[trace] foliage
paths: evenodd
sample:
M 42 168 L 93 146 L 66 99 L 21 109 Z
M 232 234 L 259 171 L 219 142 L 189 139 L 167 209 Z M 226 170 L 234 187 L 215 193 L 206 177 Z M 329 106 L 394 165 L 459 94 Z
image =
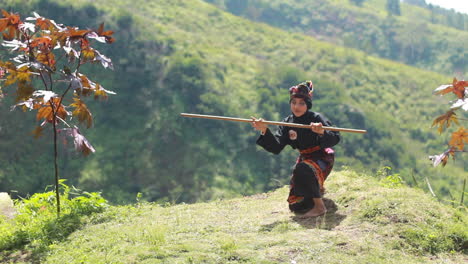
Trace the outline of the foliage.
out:
M 379 182 L 385 187 L 401 187 L 404 183 L 403 179 L 402 178 L 399 173 L 394 174 L 390 174 L 388 173 L 392 170 L 391 167 L 385 166 L 387 167 L 384 167 L 378 171 L 377 172 L 377 176 L 382 178 Z
M 366 0 L 350 0 L 351 2 L 358 6 L 362 6 L 363 4 Z
M 438 126 L 438 130 L 440 134 L 454 124 L 458 126 L 458 130 L 452 132 L 450 141 L 448 143 L 448 148 L 441 154 L 428 157 L 432 160 L 434 166 L 441 164 L 445 166 L 450 156 L 454 159 L 457 152 L 465 152 L 465 144 L 468 144 L 468 129 L 467 129 L 459 123 L 459 119 L 466 121 L 466 119 L 457 117 L 456 111 L 461 110 L 468 111 L 468 81 L 458 81 L 455 77 L 452 84 L 442 85 L 435 89 L 434 91 L 436 95 L 454 94 L 456 98 L 451 104 L 450 110 L 436 118 L 433 122 L 432 126 Z
M 362 8 L 357 8 L 349 1 L 329 0 L 288 1 L 282 0 L 249 0 L 242 12 L 232 10 L 226 5 L 225 10 L 246 17 L 252 20 L 264 22 L 291 32 L 300 32 L 330 42 L 350 48 L 357 49 L 369 54 L 397 61 L 420 68 L 447 74 L 466 75 L 466 66 L 460 59 L 467 50 L 462 47 L 468 37 L 468 33 L 464 30 L 468 15 L 445 10 L 441 15 L 435 9 L 427 10 L 411 5 L 402 4 L 400 9 L 400 0 L 367 0 Z M 456 30 L 443 21 L 449 18 L 457 23 Z M 462 54 L 452 59 L 452 54 Z M 446 57 L 450 57 L 449 64 Z M 395 14 L 392 17 L 386 14 Z M 444 26 L 439 25 L 435 23 L 444 24 Z
M 0 216 L 0 251 L 5 252 L 0 255 L 0 260 L 10 252 L 18 250 L 27 250 L 39 255 L 43 252 L 47 250 L 49 245 L 65 240 L 68 236 L 84 224 L 84 216 L 88 216 L 92 214 L 102 212 L 107 208 L 108 204 L 106 200 L 98 193 L 93 192 L 91 193 L 79 190 L 73 187 L 67 186 L 62 179 L 60 182 L 63 192 L 61 193 L 62 207 L 62 211 L 61 216 L 57 218 L 55 214 L 55 195 L 53 191 L 41 193 L 36 193 L 30 197 L 15 201 L 15 207 L 17 212 L 13 219 L 5 219 Z
M 36 120 L 39 124 L 33 132 L 36 138 L 40 137 L 47 125 L 51 125 L 53 131 L 56 199 L 57 205 L 57 214 L 60 214 L 59 180 L 57 160 L 58 153 L 57 148 L 58 135 L 62 136 L 64 141 L 67 136 L 72 138 L 76 150 L 86 155 L 96 151 L 84 136 L 76 125 L 70 125 L 71 121 L 76 120 L 89 128 L 93 125 L 93 117 L 82 98 L 93 95 L 95 99 L 107 99 L 108 94 L 115 94 L 107 90 L 98 83 L 91 81 L 80 69 L 85 63 L 99 63 L 105 68 L 113 68 L 111 60 L 92 47 L 91 40 L 95 40 L 102 43 L 114 43 L 113 32 L 104 30 L 104 23 L 97 30 L 83 29 L 63 25 L 34 13 L 34 17 L 28 17 L 25 21 L 21 20 L 20 15 L 2 10 L 3 18 L 0 19 L 0 32 L 3 32 L 3 46 L 11 49 L 11 59 L 7 61 L 0 61 L 0 78 L 4 78 L 3 85 L 11 89 L 16 88 L 12 93 L 16 103 L 13 108 L 19 107 L 24 110 L 37 111 Z M 0 88 L 0 99 L 4 96 Z M 58 128 L 61 124 L 65 128 Z
M 400 0 L 387 0 L 386 8 L 389 15 L 397 15 L 397 16 L 401 15 L 400 6 Z

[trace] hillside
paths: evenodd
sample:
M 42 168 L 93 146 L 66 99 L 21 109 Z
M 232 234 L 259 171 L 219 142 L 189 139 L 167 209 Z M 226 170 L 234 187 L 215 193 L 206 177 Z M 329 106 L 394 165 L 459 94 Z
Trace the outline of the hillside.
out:
M 232 15 L 202 1 L 141 1 L 104 0 L 28 1 L 3 1 L 11 10 L 19 10 L 27 16 L 34 10 L 59 22 L 95 26 L 103 22 L 116 31 L 116 46 L 103 50 L 114 62 L 115 72 L 91 71 L 89 75 L 102 81 L 103 87 L 118 92 L 103 105 L 89 104 L 95 112 L 96 122 L 93 129 L 83 131 L 98 151 L 84 160 L 65 148 L 61 149 L 61 175 L 82 190 L 103 191 L 103 195 L 115 203 L 128 203 L 139 193 L 148 201 L 191 202 L 230 197 L 267 191 L 287 183 L 291 165 L 298 153 L 288 149 L 278 157 L 262 152 L 254 144 L 257 135 L 249 125 L 181 119 L 179 112 L 186 112 L 245 117 L 255 115 L 278 121 L 289 113 L 286 88 L 306 79 L 312 79 L 317 88 L 313 110 L 324 113 L 336 126 L 367 129 L 369 133 L 364 136 L 346 134 L 337 149 L 337 167 L 345 165 L 357 170 L 375 171 L 389 165 L 407 181 L 424 186 L 424 176 L 429 178 L 438 195 L 453 195 L 457 200 L 465 173 L 462 162 L 456 161 L 443 170 L 433 170 L 426 156 L 442 152 L 446 138 L 438 136 L 430 126 L 433 120 L 447 105 L 431 94 L 435 87 L 451 81 L 451 76 L 446 76 L 371 56 L 363 52 L 331 44 L 300 33 L 292 33 Z M 30 138 L 34 117 L 24 113 L 8 111 L 12 102 L 0 102 L 0 190 L 16 190 L 22 196 L 42 190 L 51 181 L 50 144 Z M 25 115 L 27 120 L 19 122 Z
M 66 238 L 55 242 L 40 255 L 28 255 L 27 250 L 21 255 L 11 251 L 9 257 L 0 254 L 0 259 L 4 262 L 14 260 L 18 263 L 40 258 L 42 263 L 333 263 L 461 263 L 466 260 L 468 237 L 466 208 L 455 209 L 441 204 L 420 190 L 399 185 L 395 178 L 379 178 L 362 175 L 349 171 L 340 171 L 332 174 L 327 183 L 326 203 L 329 209 L 327 216 L 304 220 L 299 219 L 289 212 L 285 201 L 288 191 L 287 186 L 267 193 L 228 200 L 219 200 L 206 203 L 170 205 L 147 203 L 107 208 L 106 212 L 86 218 L 85 225 Z
M 468 33 L 465 29 L 468 16 L 448 10 L 441 14 L 439 9 L 428 9 L 400 2 L 400 15 L 390 15 L 386 7 L 387 0 L 364 0 L 360 6 L 349 0 L 309 0 L 305 1 L 263 0 L 238 1 L 232 0 L 206 0 L 225 10 L 252 20 L 266 23 L 291 32 L 300 32 L 328 42 L 347 47 L 361 50 L 371 55 L 389 59 L 424 69 L 463 78 L 467 74 L 465 45 L 468 41 Z M 448 21 L 452 24 L 457 23 L 456 27 L 445 24 L 441 21 Z

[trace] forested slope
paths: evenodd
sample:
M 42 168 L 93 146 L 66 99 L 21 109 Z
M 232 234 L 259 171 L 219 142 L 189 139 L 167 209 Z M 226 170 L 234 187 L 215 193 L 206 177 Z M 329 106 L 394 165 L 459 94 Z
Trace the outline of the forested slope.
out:
M 387 0 L 366 0 L 362 1 L 340 0 L 308 0 L 304 1 L 282 0 L 248 0 L 244 1 L 230 0 L 205 0 L 225 10 L 252 20 L 262 22 L 293 32 L 300 32 L 316 38 L 344 46 L 361 50 L 371 55 L 386 58 L 424 69 L 455 76 L 461 78 L 467 74 L 466 56 L 467 58 L 466 44 L 468 40 L 468 33 L 466 29 L 468 15 L 446 10 L 443 14 L 439 8 L 424 8 L 396 1 L 399 13 L 392 13 L 387 6 Z
M 367 135 L 343 134 L 343 140 L 337 148 L 337 167 L 346 166 L 359 170 L 376 171 L 388 165 L 409 182 L 414 178 L 423 186 L 423 177 L 428 176 L 437 192 L 442 195 L 462 182 L 463 164 L 456 162 L 448 168 L 436 171 L 428 165 L 427 154 L 440 153 L 446 139 L 438 136 L 430 127 L 433 118 L 445 108 L 445 104 L 431 94 L 436 86 L 452 81 L 450 77 L 370 56 L 363 52 L 330 44 L 299 33 L 291 33 L 231 15 L 203 1 L 120 1 L 48 1 L 2 1 L 2 7 L 30 16 L 32 10 L 66 24 L 96 26 L 103 22 L 115 31 L 116 43 L 103 52 L 114 60 L 115 72 L 88 69 L 89 76 L 101 79 L 103 87 L 118 92 L 104 104 L 89 104 L 97 120 L 93 129 L 82 130 L 98 151 L 87 158 L 81 158 L 66 148 L 61 150 L 61 176 L 83 190 L 103 190 L 103 195 L 114 202 L 129 202 L 141 191 L 144 199 L 186 202 L 260 192 L 287 183 L 296 152 L 288 149 L 278 157 L 266 153 L 254 146 L 257 135 L 249 125 L 225 122 L 182 119 L 178 113 L 187 112 L 245 117 L 255 115 L 276 121 L 289 114 L 287 88 L 300 81 L 312 78 L 316 87 L 314 110 L 321 112 L 331 119 L 336 126 L 367 129 Z M 26 113 L 8 111 L 12 101 L 5 100 L 0 103 L 0 190 L 15 190 L 22 195 L 40 190 L 52 182 L 51 146 L 43 140 L 34 140 L 30 135 L 34 118 Z

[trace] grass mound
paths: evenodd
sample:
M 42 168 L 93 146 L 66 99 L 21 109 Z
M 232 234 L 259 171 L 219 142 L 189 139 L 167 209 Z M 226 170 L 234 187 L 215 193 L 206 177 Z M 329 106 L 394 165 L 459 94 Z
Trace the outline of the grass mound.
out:
M 348 171 L 334 172 L 327 182 L 327 193 L 325 201 L 329 211 L 325 216 L 302 221 L 289 212 L 285 201 L 288 191 L 287 186 L 268 193 L 229 200 L 220 200 L 204 203 L 166 206 L 146 203 L 129 206 L 112 207 L 97 217 L 84 228 L 71 234 L 67 241 L 50 245 L 50 252 L 43 259 L 44 263 L 257 263 L 458 263 L 464 262 L 467 251 L 467 215 L 463 208 L 453 208 L 443 205 L 422 191 L 401 185 L 389 185 L 386 179 L 380 180 Z

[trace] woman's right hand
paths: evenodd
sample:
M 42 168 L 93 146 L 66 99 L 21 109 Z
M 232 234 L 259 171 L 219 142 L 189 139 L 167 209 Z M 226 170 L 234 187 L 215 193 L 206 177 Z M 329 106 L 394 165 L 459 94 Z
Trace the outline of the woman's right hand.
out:
M 260 118 L 258 119 L 252 116 L 252 125 L 255 129 L 259 131 L 264 135 L 267 129 L 267 124 L 263 123 L 264 119 Z

